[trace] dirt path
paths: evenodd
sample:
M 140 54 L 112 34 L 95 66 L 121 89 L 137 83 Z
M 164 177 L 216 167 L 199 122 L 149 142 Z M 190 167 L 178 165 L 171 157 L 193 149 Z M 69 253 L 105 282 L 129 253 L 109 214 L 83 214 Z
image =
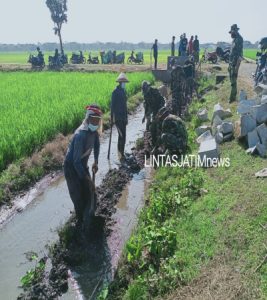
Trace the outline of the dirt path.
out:
M 120 71 L 129 72 L 141 72 L 150 71 L 151 69 L 150 65 L 149 64 L 141 65 L 129 65 L 125 64 L 121 65 L 100 65 L 102 64 L 96 65 L 82 64 L 78 65 L 72 64 L 68 64 L 60 71 L 79 72 L 122 72 Z M 0 64 L 0 71 L 8 72 L 25 71 L 30 72 L 41 71 L 43 70 L 37 69 L 32 69 L 30 64 Z M 160 64 L 159 67 L 160 69 L 164 69 L 166 68 L 166 64 Z M 43 71 L 49 71 L 48 67 L 44 67 Z

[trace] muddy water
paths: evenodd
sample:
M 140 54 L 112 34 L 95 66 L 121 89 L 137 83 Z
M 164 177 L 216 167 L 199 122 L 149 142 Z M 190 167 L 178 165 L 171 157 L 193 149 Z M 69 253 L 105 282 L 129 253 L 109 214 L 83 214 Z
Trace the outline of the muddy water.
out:
M 71 276 L 69 282 L 69 292 L 60 298 L 65 300 L 82 299 L 96 299 L 98 293 L 104 285 L 111 281 L 112 279 L 123 248 L 137 222 L 138 213 L 143 205 L 146 192 L 151 176 L 151 169 L 144 169 L 139 174 L 134 176 L 134 177 L 128 186 L 123 192 L 117 205 L 117 211 L 113 217 L 116 222 L 111 235 L 106 240 L 104 236 L 98 240 L 93 242 L 89 250 L 90 254 L 86 260 L 81 266 L 71 269 Z
M 46 245 L 51 243 L 57 239 L 57 228 L 65 222 L 69 217 L 73 206 L 68 194 L 64 178 L 61 177 L 48 187 L 28 205 L 26 209 L 16 215 L 4 226 L 0 229 L 0 298 L 8 300 L 16 299 L 21 290 L 17 287 L 21 277 L 35 264 L 27 262 L 25 257 L 25 253 L 32 250 L 41 256 L 47 252 Z M 130 184 L 128 192 L 131 197 L 127 197 L 119 203 L 118 207 L 120 207 L 115 217 L 121 224 L 120 228 L 116 231 L 117 239 L 116 245 L 129 235 L 131 225 L 125 226 L 125 222 L 129 222 L 130 219 L 134 220 L 136 218 L 131 218 L 137 210 L 143 189 L 145 174 L 141 172 Z M 99 185 L 101 181 L 110 168 L 118 166 L 117 149 L 117 133 L 115 128 L 113 128 L 112 144 L 111 149 L 111 160 L 107 161 L 108 139 L 108 135 L 104 135 L 101 139 L 101 149 L 99 161 L 99 171 L 96 177 L 96 185 Z M 143 108 L 140 106 L 135 115 L 129 118 L 129 124 L 127 128 L 127 140 L 126 151 L 130 151 L 138 137 L 141 137 L 144 129 L 144 125 L 141 121 L 143 116 Z M 99 257 L 94 265 L 94 273 L 101 272 L 98 265 L 104 266 L 99 261 L 108 261 L 109 266 L 111 266 L 111 260 L 117 260 L 118 253 L 109 253 L 110 257 L 106 259 L 106 251 L 102 250 L 103 243 L 107 243 L 105 250 L 109 248 L 108 241 L 102 241 L 98 247 L 102 249 L 99 253 Z M 77 270 L 72 273 L 80 277 L 80 282 L 77 281 L 80 286 L 85 286 L 85 291 L 87 288 L 87 283 L 83 284 L 83 277 L 86 282 L 86 272 Z M 105 268 L 107 275 L 103 276 L 110 278 L 112 272 Z M 91 292 L 92 286 L 85 292 L 86 297 Z M 115 243 L 116 239 L 115 236 L 109 243 Z M 30 197 L 27 194 L 25 198 Z M 96 284 L 93 282 L 92 287 Z

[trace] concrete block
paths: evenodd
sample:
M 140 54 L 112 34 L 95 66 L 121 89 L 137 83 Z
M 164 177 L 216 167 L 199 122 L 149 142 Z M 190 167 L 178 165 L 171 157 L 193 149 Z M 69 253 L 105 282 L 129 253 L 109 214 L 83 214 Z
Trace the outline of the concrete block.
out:
M 223 121 L 222 120 L 218 115 L 216 115 L 213 120 L 212 123 L 213 126 L 216 127 L 219 125 L 221 125 Z
M 213 118 L 211 119 L 214 119 L 217 114 L 222 120 L 224 115 L 224 110 L 222 106 L 218 103 L 218 105 L 217 103 L 214 107 Z
M 224 122 L 216 128 L 219 130 L 217 131 L 223 134 L 224 135 L 231 134 L 229 133 L 233 134 L 234 130 L 234 127 L 232 122 Z
M 248 114 L 249 115 L 242 115 L 241 117 L 240 124 L 241 128 L 240 133 L 240 137 L 245 137 L 249 132 L 253 131 L 256 127 L 256 121 L 252 116 Z
M 232 140 L 234 136 L 233 137 L 233 133 L 230 133 L 223 136 L 223 142 L 227 142 Z
M 267 122 L 267 103 L 263 104 L 259 105 L 261 106 L 257 106 L 256 115 L 256 120 L 258 124 L 260 124 L 266 122 Z
M 228 118 L 233 116 L 232 112 L 231 112 L 230 108 L 225 110 L 224 111 L 223 119 Z
M 206 140 L 214 138 L 213 137 L 210 131 L 211 130 L 208 130 L 206 131 L 197 138 L 197 140 L 196 140 L 198 144 L 200 144 Z
M 211 166 L 208 162 L 214 159 L 219 159 L 219 151 L 218 146 L 214 138 L 205 141 L 200 144 L 200 148 L 199 149 L 198 154 L 201 160 L 206 162 L 206 167 Z
M 257 129 L 254 129 L 254 130 L 248 133 L 247 137 L 248 147 L 250 148 L 255 147 L 259 142 L 260 144 L 260 140 L 257 132 Z
M 219 132 L 218 131 L 215 135 L 215 140 L 217 144 L 219 144 L 223 143 L 224 139 L 223 134 Z
M 200 121 L 204 122 L 208 120 L 208 112 L 206 108 L 202 109 L 201 109 L 197 112 L 197 116 Z
M 265 145 L 258 143 L 256 146 L 258 154 L 263 158 L 266 158 L 267 154 L 267 147 Z
M 263 95 L 261 98 L 261 104 L 263 104 L 267 103 L 267 95 Z
M 267 146 L 267 126 L 264 124 L 259 125 L 256 129 L 258 134 L 258 135 L 260 139 L 260 143 Z
M 204 125 L 202 126 L 201 126 L 195 129 L 197 136 L 199 136 L 204 133 L 204 132 L 209 130 L 210 132 L 211 130 L 211 126 Z

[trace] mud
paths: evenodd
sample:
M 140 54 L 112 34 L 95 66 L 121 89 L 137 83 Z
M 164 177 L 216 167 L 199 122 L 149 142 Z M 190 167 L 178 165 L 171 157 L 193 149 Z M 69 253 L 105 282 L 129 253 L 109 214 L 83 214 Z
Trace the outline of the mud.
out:
M 150 135 L 146 132 L 143 139 L 142 147 L 136 147 L 132 148 L 132 154 L 126 155 L 126 159 L 118 169 L 111 169 L 105 176 L 101 185 L 96 189 L 97 201 L 97 206 L 96 215 L 87 228 L 77 228 L 74 215 L 59 232 L 59 241 L 49 249 L 48 261 L 51 265 L 51 267 L 38 282 L 34 282 L 30 287 L 25 287 L 23 293 L 16 299 L 54 299 L 67 292 L 69 275 L 68 272 L 69 268 L 75 269 L 91 260 L 97 260 L 101 259 L 109 261 L 111 260 L 102 257 L 110 255 L 108 250 L 107 242 L 107 238 L 112 232 L 115 220 L 111 218 L 116 213 L 116 206 L 125 187 L 136 173 L 138 173 L 144 166 L 144 155 L 151 151 L 151 146 Z M 112 264 L 107 264 L 104 271 L 100 276 L 101 282 L 110 279 L 112 275 Z M 98 286 L 93 290 L 96 294 Z

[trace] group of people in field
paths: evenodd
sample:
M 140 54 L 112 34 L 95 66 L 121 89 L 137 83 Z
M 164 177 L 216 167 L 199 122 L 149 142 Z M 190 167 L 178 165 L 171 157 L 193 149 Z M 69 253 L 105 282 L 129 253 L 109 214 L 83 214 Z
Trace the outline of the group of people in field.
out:
M 197 35 L 193 36 L 193 35 L 190 37 L 189 42 L 186 36 L 186 33 L 183 33 L 180 37 L 177 48 L 177 52 L 178 56 L 193 56 L 196 63 L 200 62 L 199 61 L 200 44 Z M 154 43 L 151 48 L 153 52 L 154 64 L 154 69 L 157 69 L 158 63 L 158 39 L 155 39 Z M 175 39 L 177 38 L 174 36 L 172 36 L 171 49 L 171 56 L 176 56 L 175 54 L 176 44 Z

